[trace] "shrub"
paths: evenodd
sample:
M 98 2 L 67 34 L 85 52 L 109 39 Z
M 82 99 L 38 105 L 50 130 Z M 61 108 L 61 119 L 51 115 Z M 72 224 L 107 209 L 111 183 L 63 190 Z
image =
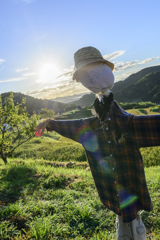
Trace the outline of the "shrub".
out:
M 151 112 L 160 112 L 160 107 L 159 106 L 155 106 L 155 107 L 150 109 Z
M 145 167 L 158 166 L 160 166 L 160 147 L 149 147 L 147 148 L 141 148 L 140 150 L 143 158 L 143 162 Z
M 144 115 L 148 114 L 146 110 L 144 109 L 138 109 L 138 112 L 141 114 L 146 114 Z
M 154 106 L 156 106 L 156 104 L 151 102 L 138 102 L 126 103 L 120 102 L 119 105 L 125 110 L 131 109 L 144 108 L 148 108 Z

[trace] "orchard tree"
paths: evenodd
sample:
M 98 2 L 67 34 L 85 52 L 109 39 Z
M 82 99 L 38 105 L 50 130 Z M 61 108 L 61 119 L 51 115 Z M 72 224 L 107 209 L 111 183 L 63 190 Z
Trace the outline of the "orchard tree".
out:
M 0 95 L 0 156 L 3 160 L 6 165 L 7 163 L 7 157 L 12 156 L 13 151 L 17 148 L 24 143 L 28 141 L 34 136 L 35 136 L 35 130 L 37 123 L 37 115 L 35 114 L 30 117 L 29 116 L 27 112 L 26 114 L 26 108 L 22 106 L 24 106 L 26 100 L 24 99 L 23 98 L 20 104 L 14 104 L 13 93 L 11 93 L 9 97 L 6 97 L 3 104 L 2 105 L 2 100 Z

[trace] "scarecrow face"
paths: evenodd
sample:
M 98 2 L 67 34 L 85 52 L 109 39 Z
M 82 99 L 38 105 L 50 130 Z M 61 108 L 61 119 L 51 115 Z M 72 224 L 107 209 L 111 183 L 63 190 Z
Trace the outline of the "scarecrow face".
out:
M 105 93 L 107 89 L 111 89 L 113 87 L 114 81 L 114 76 L 110 67 L 103 63 L 91 63 L 93 64 L 89 64 L 84 67 L 77 72 L 77 80 L 81 82 L 83 86 L 84 86 L 91 91 L 96 94 L 101 93 Z

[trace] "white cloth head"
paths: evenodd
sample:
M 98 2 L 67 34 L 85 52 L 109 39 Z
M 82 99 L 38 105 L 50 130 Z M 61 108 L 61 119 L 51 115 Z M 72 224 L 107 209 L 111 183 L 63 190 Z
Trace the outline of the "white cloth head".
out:
M 94 93 L 97 94 L 105 94 L 105 92 L 113 87 L 114 83 L 114 76 L 110 67 L 103 63 L 102 63 L 96 62 L 98 63 L 90 64 L 84 67 L 78 72 L 78 76 L 77 77 L 78 79 L 82 84 L 84 86 Z

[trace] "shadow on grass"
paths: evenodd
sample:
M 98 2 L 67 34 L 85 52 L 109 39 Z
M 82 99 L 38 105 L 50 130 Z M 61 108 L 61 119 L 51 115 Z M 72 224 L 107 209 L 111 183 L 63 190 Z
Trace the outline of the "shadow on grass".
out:
M 24 198 L 24 194 L 23 190 L 27 187 L 28 191 L 34 191 L 39 184 L 39 180 L 38 182 L 37 179 L 36 169 L 33 168 L 25 165 L 21 165 L 17 166 L 13 165 L 15 166 L 11 166 L 8 170 L 7 168 L 2 170 L 1 173 L 1 184 L 0 201 L 0 205 L 5 205 L 9 203 L 13 203 L 17 201 L 20 198 Z

